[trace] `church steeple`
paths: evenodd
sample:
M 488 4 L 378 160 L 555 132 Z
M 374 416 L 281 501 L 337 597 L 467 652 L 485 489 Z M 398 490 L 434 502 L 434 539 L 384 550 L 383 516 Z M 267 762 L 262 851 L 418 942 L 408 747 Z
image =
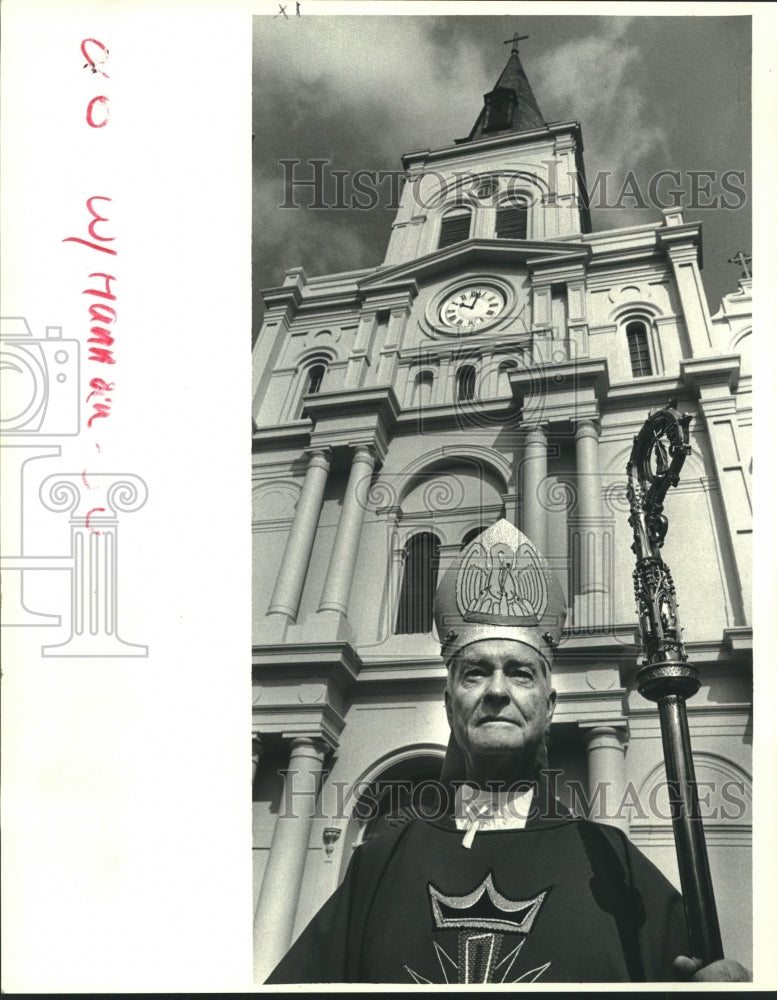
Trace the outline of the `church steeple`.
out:
M 518 42 L 529 36 L 520 36 L 516 34 L 504 43 L 512 46 L 508 62 L 492 91 L 484 96 L 484 106 L 471 132 L 465 141 L 470 141 L 496 134 L 517 133 L 545 127 L 546 123 L 542 115 L 519 57 Z

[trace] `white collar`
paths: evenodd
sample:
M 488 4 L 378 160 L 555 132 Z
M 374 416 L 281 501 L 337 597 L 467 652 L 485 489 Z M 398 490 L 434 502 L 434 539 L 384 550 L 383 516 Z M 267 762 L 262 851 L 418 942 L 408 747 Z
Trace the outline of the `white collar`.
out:
M 534 791 L 533 787 L 503 791 L 484 790 L 468 784 L 463 784 L 456 789 L 455 823 L 458 830 L 467 830 L 462 846 L 470 848 L 476 832 L 488 832 L 499 830 L 524 828 L 530 811 Z

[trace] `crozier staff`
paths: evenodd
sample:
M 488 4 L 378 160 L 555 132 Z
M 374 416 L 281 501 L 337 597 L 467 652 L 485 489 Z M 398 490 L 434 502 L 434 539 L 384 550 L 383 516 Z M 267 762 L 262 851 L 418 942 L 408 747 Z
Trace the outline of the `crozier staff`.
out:
M 413 820 L 356 848 L 343 884 L 317 914 L 266 982 L 271 983 L 367 982 L 378 983 L 467 983 L 667 981 L 673 979 L 748 981 L 747 971 L 729 959 L 703 968 L 689 957 L 681 897 L 661 874 L 616 828 L 575 818 L 552 796 L 543 768 L 546 738 L 557 699 L 552 684 L 553 647 L 559 642 L 565 615 L 563 592 L 530 540 L 506 520 L 500 520 L 466 547 L 456 564 L 443 575 L 437 595 L 435 617 L 448 672 L 444 701 L 451 734 L 441 779 L 450 792 L 450 809 L 438 818 Z M 510 614 L 499 599 L 486 604 L 481 595 L 496 585 L 510 600 Z

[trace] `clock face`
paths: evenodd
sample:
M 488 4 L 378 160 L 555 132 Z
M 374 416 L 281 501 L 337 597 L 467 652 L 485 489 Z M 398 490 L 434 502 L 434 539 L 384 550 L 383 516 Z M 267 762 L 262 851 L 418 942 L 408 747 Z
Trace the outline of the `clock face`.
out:
M 488 285 L 471 285 L 450 295 L 443 301 L 440 311 L 440 320 L 445 326 L 462 331 L 472 331 L 489 323 L 502 313 L 506 304 L 504 294 L 496 288 Z

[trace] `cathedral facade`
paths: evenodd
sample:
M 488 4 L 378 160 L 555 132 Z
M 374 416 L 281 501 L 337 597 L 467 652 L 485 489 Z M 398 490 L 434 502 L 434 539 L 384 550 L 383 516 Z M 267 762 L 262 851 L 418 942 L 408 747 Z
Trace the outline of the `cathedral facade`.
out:
M 254 350 L 253 447 L 253 785 L 256 975 L 261 982 L 341 880 L 355 845 L 430 801 L 449 735 L 442 702 L 445 671 L 431 614 L 435 583 L 465 544 L 502 516 L 529 536 L 554 570 L 566 596 L 567 618 L 553 673 L 558 699 L 548 754 L 559 797 L 572 808 L 619 827 L 678 885 L 657 710 L 637 692 L 636 675 L 640 665 L 625 471 L 633 440 L 650 410 L 676 399 L 677 409 L 691 414 L 691 453 L 665 505 L 670 527 L 663 553 L 675 579 L 686 648 L 703 681 L 688 714 L 724 946 L 728 955 L 750 964 L 752 658 L 751 597 L 751 280 L 747 273 L 711 316 L 701 282 L 701 227 L 670 207 L 648 225 L 592 232 L 579 123 L 544 121 L 515 46 L 469 135 L 446 148 L 404 156 L 406 180 L 383 263 L 376 267 L 312 278 L 293 266 L 281 286 L 263 291 L 266 312 Z

